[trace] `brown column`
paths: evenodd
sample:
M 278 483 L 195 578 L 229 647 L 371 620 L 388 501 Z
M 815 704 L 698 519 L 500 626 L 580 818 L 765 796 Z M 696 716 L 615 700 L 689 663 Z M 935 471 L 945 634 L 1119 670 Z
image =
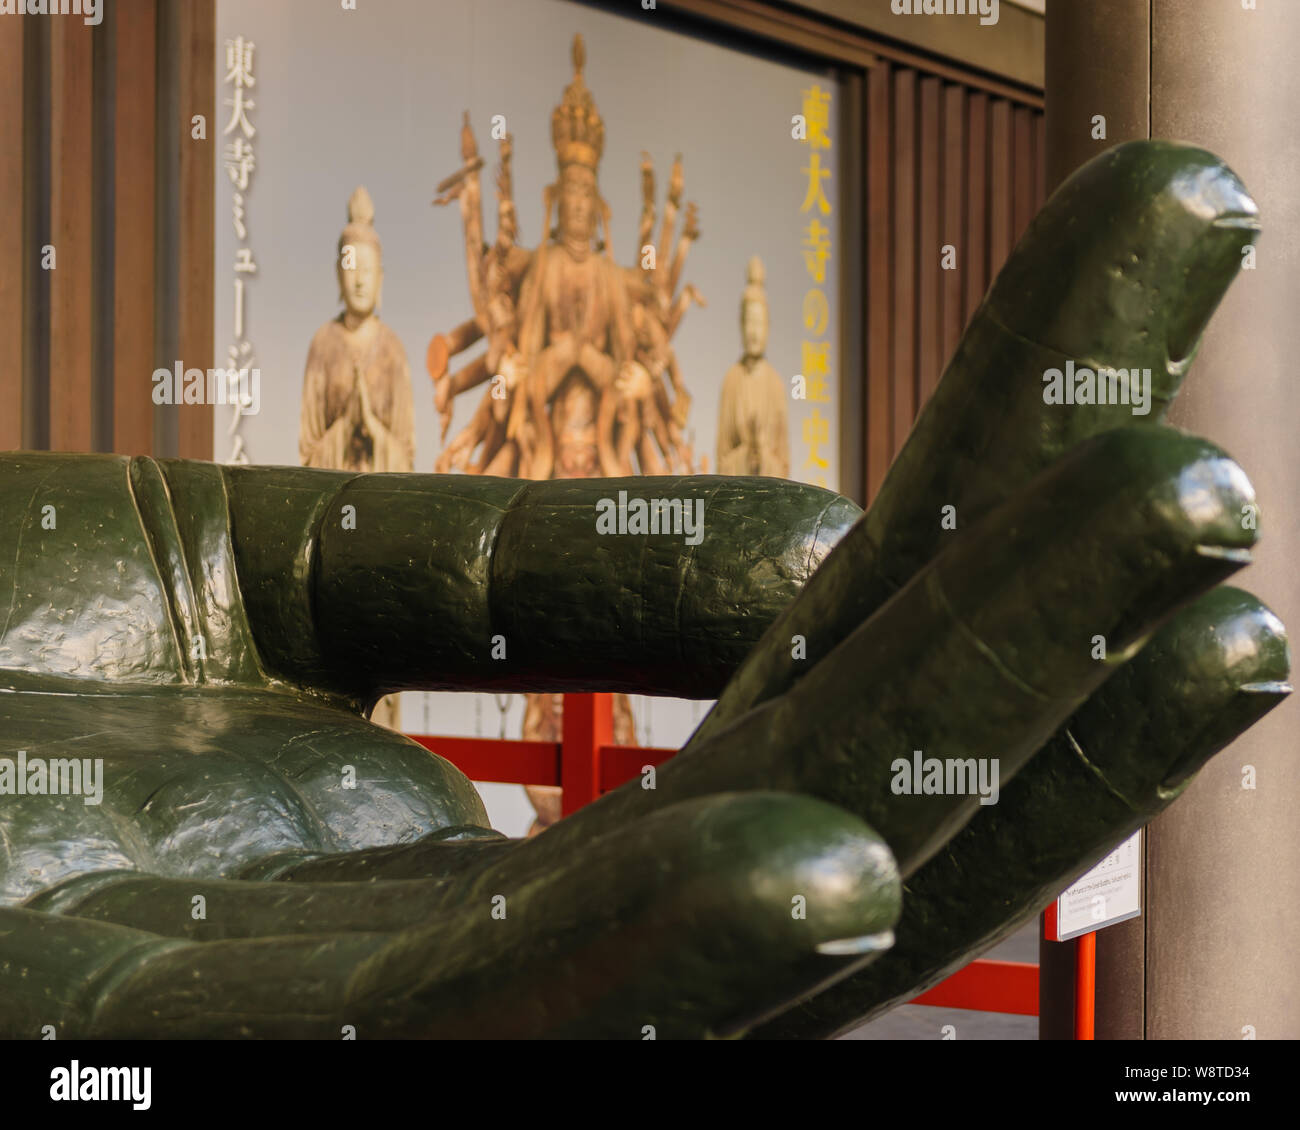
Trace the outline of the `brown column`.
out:
M 222 145 L 216 86 L 215 0 L 189 0 L 176 6 L 182 64 L 178 103 L 179 121 L 173 124 L 180 132 L 178 246 L 179 267 L 178 356 L 187 367 L 207 368 L 216 364 L 214 336 L 214 167 L 218 147 Z M 182 458 L 214 459 L 214 410 L 212 405 L 178 406 L 178 453 Z M 207 141 L 193 140 L 190 123 L 195 114 L 207 117 Z
M 0 201 L 4 202 L 0 210 L 0 451 L 23 447 L 23 348 L 25 307 L 24 282 L 28 272 L 23 234 L 24 208 L 24 141 L 25 117 L 21 112 L 24 95 L 24 20 L 0 20 L 0 106 L 6 109 L 0 113 Z
M 53 261 L 49 274 L 50 300 L 49 342 L 50 446 L 53 451 L 93 452 L 92 417 L 92 303 L 93 299 L 92 222 L 93 151 L 92 146 L 92 35 L 95 28 L 76 18 L 59 18 L 50 21 L 51 172 L 50 239 Z
M 107 14 L 115 48 L 113 55 L 115 91 L 114 118 L 114 262 L 112 334 L 113 392 L 112 451 L 122 454 L 150 454 L 153 450 L 154 414 L 152 402 L 155 328 L 156 114 L 156 38 L 157 10 L 155 0 L 130 0 L 112 6 Z
M 1300 153 L 1292 108 L 1300 104 L 1300 74 L 1293 57 L 1300 35 L 1300 3 L 1263 3 L 1250 10 L 1236 0 L 1092 0 L 1087 4 L 1049 0 L 1047 18 L 1047 143 L 1049 188 L 1102 148 L 1136 137 L 1172 138 L 1199 144 L 1223 157 L 1243 180 L 1260 207 L 1263 229 L 1254 270 L 1244 271 L 1215 316 L 1170 422 L 1216 441 L 1241 460 L 1259 492 L 1262 540 L 1255 561 L 1237 580 L 1267 602 L 1295 630 L 1300 623 L 1300 515 L 1294 500 L 1300 484 L 1300 389 L 1291 370 L 1300 350 Z M 1293 699 L 1210 763 L 1183 797 L 1147 829 L 1144 916 L 1098 935 L 1098 1037 L 1144 1034 L 1147 1038 L 1300 1038 L 1300 867 L 1300 821 L 1294 809 L 1300 793 L 1300 705 Z M 1071 1003 L 1045 990 L 1043 1030 L 1057 1030 Z M 1046 984 L 1067 947 L 1045 945 Z M 1107 140 L 1090 137 L 1094 114 L 1106 115 Z M 1256 788 L 1241 787 L 1252 766 Z

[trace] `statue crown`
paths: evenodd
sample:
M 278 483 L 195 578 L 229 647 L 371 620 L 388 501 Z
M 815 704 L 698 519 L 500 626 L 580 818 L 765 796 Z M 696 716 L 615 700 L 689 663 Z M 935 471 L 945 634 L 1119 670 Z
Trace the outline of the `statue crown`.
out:
M 586 86 L 582 74 L 585 58 L 585 47 L 581 34 L 574 36 L 572 51 L 574 78 L 565 90 L 562 101 L 552 112 L 552 137 L 559 167 L 563 169 L 568 164 L 581 164 L 595 171 L 603 152 L 604 136 L 604 125 L 591 93 Z

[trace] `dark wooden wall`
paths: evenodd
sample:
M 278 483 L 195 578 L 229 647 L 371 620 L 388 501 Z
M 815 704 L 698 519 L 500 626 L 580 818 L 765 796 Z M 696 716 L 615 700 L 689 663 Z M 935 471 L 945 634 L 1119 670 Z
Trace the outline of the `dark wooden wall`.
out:
M 953 352 L 962 332 L 1015 243 L 1045 199 L 1043 112 L 1038 106 L 993 95 L 981 89 L 883 59 L 867 71 L 863 119 L 866 214 L 864 281 L 865 468 L 842 468 L 845 483 L 865 483 L 865 498 L 872 499 Z M 956 251 L 955 270 L 942 270 L 942 248 L 950 244 Z
M 205 369 L 213 365 L 213 234 L 214 152 L 222 129 L 216 113 L 215 0 L 115 0 L 95 27 L 73 17 L 0 19 L 0 447 L 212 457 L 213 412 L 209 406 L 154 407 L 152 372 L 176 362 Z M 198 113 L 206 118 L 206 140 L 192 139 L 191 120 Z M 43 247 L 54 249 L 54 270 L 42 268 Z

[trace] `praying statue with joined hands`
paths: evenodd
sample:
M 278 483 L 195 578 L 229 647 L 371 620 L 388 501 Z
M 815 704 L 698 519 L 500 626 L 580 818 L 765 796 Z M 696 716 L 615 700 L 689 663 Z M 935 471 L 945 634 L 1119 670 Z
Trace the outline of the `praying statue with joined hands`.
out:
M 377 316 L 383 280 L 382 247 L 373 227 L 374 207 L 366 188 L 358 187 L 348 202 L 349 221 L 339 238 L 337 272 L 344 310 L 315 333 L 309 349 L 304 377 L 299 444 L 301 462 L 304 466 L 355 471 L 412 471 L 414 467 L 414 411 L 409 369 L 402 341 Z M 397 695 L 384 697 L 375 707 L 370 720 L 396 729 L 401 725 Z

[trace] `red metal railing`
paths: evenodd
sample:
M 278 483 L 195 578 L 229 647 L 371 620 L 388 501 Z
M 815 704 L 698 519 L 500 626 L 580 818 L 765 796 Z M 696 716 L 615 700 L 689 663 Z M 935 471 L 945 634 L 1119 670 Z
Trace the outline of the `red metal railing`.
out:
M 416 741 L 450 761 L 474 781 L 557 786 L 563 788 L 562 809 L 565 816 L 643 772 L 645 766 L 663 764 L 678 752 L 673 749 L 617 746 L 612 744 L 613 722 L 611 694 L 565 694 L 561 743 L 517 740 L 443 737 L 409 735 Z M 973 962 L 918 997 L 911 1003 L 1009 1014 L 1037 1016 L 1039 1012 L 1038 964 L 980 959 Z

